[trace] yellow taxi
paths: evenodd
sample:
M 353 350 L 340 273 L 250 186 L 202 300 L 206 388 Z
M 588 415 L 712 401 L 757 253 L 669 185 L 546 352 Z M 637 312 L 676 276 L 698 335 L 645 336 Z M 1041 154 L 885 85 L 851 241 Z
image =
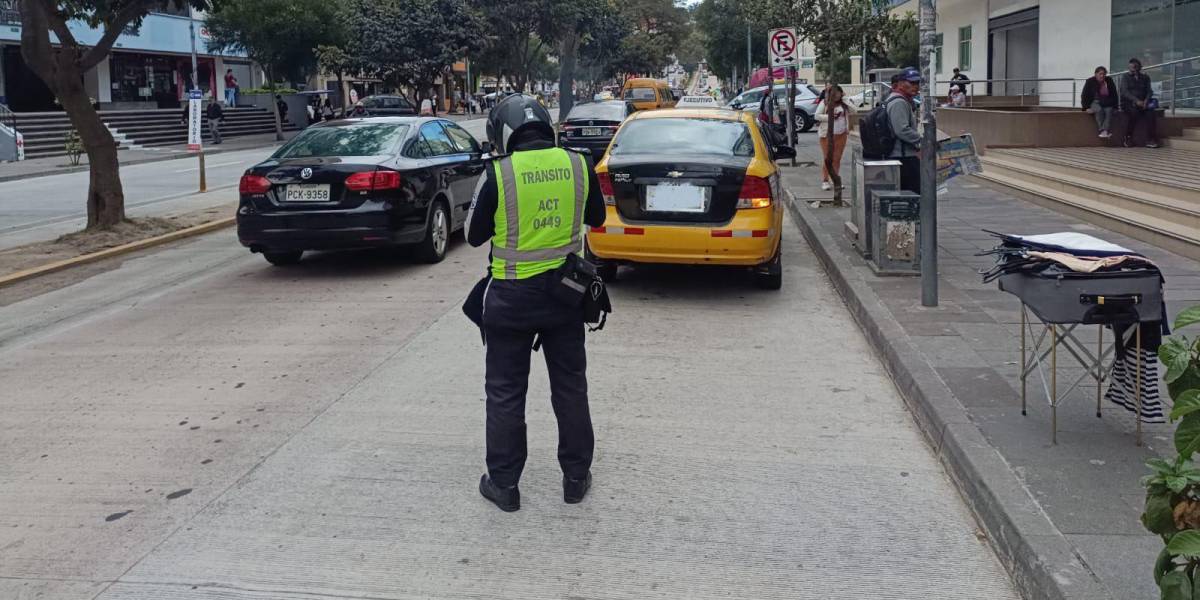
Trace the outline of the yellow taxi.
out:
M 782 286 L 781 247 L 783 212 L 783 186 L 775 160 L 796 156 L 793 147 L 769 145 L 767 134 L 751 115 L 724 109 L 676 109 L 639 112 L 628 118 L 617 132 L 604 159 L 595 167 L 608 214 L 604 226 L 591 228 L 587 234 L 588 256 L 599 265 L 601 276 L 614 281 L 619 264 L 648 263 L 742 266 L 753 268 L 758 286 L 775 290 Z
M 622 99 L 633 104 L 636 110 L 670 108 L 676 105 L 677 100 L 666 81 L 649 78 L 631 78 L 624 83 L 622 91 Z

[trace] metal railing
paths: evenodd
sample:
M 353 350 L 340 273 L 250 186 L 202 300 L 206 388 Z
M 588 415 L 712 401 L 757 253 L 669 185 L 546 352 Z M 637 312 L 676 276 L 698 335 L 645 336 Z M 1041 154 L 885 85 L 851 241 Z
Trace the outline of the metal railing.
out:
M 1159 98 L 1160 106 L 1174 115 L 1178 108 L 1200 109 L 1200 55 L 1142 67 L 1142 72 L 1151 75 L 1154 96 Z M 979 90 L 976 85 L 986 85 L 985 96 L 1011 96 L 1011 85 L 1018 84 L 1019 105 L 1024 106 L 1026 96 L 1038 96 L 1038 104 L 1044 104 L 1047 97 L 1054 101 L 1065 102 L 1065 106 L 1078 107 L 1080 85 L 1090 78 L 1010 78 L 1006 79 L 971 79 L 967 84 L 967 106 L 974 106 L 974 100 Z M 1070 92 L 1052 85 L 1048 90 L 1044 83 L 1071 84 Z M 1121 71 L 1108 74 L 1117 81 L 1129 71 Z M 953 85 L 960 82 L 949 80 L 935 80 L 936 84 Z M 1184 70 L 1188 63 L 1196 63 L 1191 74 Z M 1155 78 L 1151 73 L 1157 71 L 1163 75 Z M 1002 93 L 995 93 L 998 85 L 1003 87 Z M 1061 96 L 1070 93 L 1069 97 L 1062 101 Z
M 18 142 L 17 121 L 17 115 L 4 104 L 0 104 L 0 143 L 4 144 L 4 147 L 0 147 L 0 157 L 12 157 L 11 160 L 17 160 L 21 154 Z

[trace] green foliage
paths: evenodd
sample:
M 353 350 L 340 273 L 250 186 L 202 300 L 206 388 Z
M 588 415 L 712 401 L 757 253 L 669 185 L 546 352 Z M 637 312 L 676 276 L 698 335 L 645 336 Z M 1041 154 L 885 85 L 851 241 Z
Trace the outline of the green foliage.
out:
M 877 68 L 916 66 L 919 61 L 919 28 L 914 14 L 908 14 L 903 17 L 892 17 L 881 35 L 884 47 L 884 64 L 877 64 Z
M 302 80 L 316 71 L 317 63 L 313 49 L 319 45 L 337 43 L 344 33 L 338 3 L 321 0 L 214 0 L 214 10 L 208 14 L 206 23 L 211 37 L 208 47 L 212 51 L 244 51 L 267 71 L 268 79 L 274 81 L 281 75 L 293 81 Z
M 84 148 L 81 139 L 76 130 L 72 129 L 64 134 L 64 149 L 70 161 L 71 165 L 76 166 L 80 164 L 81 156 L 84 152 Z
M 743 11 L 751 22 L 759 23 L 764 29 L 795 25 L 800 36 L 813 44 L 820 64 L 825 72 L 837 74 L 836 60 L 863 53 L 865 43 L 868 56 L 884 55 L 884 36 L 892 22 L 886 10 L 888 4 L 887 0 L 742 0 Z
M 619 51 L 612 64 L 616 71 L 631 74 L 657 75 L 664 68 L 670 64 L 675 50 L 689 33 L 690 17 L 686 9 L 675 5 L 673 0 L 615 0 L 615 5 L 627 21 L 635 27 L 622 41 Z
M 1163 600 L 1194 600 L 1193 594 L 1197 592 L 1196 571 L 1200 564 L 1200 470 L 1191 460 L 1200 447 L 1200 342 L 1176 334 L 1159 347 L 1159 358 L 1167 368 L 1164 378 L 1174 403 L 1169 419 L 1177 424 L 1173 439 L 1178 456 L 1170 461 L 1155 457 L 1145 463 L 1152 473 L 1142 479 L 1147 495 L 1141 522 L 1147 530 L 1161 536 L 1166 544 L 1155 562 L 1154 576 Z M 1174 325 L 1177 330 L 1200 322 L 1200 307 L 1193 307 L 1181 312 Z
M 431 87 L 433 81 L 456 61 L 481 48 L 479 32 L 488 30 L 479 14 L 464 0 L 350 0 L 345 2 L 346 34 L 344 46 L 344 65 L 364 74 L 375 76 L 394 86 L 408 86 L 423 94 Z
M 696 9 L 694 15 L 696 28 L 703 36 L 706 57 L 710 68 L 720 78 L 732 78 L 735 66 L 741 78 L 746 76 L 746 48 L 747 28 L 750 27 L 751 57 L 753 64 L 765 66 L 767 59 L 767 49 L 766 44 L 767 30 L 757 24 L 751 25 L 741 9 L 741 2 L 734 0 L 704 0 Z

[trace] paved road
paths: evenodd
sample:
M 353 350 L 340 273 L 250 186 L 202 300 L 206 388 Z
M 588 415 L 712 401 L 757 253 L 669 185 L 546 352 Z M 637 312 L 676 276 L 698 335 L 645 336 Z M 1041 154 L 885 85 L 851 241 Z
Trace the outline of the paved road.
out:
M 529 409 L 531 451 L 520 512 L 505 515 L 478 496 L 475 487 L 483 465 L 482 347 L 458 306 L 481 269 L 487 252 L 457 243 L 444 263 L 428 267 L 382 251 L 315 255 L 294 268 L 276 269 L 238 247 L 229 230 L 130 259 L 69 287 L 17 302 L 0 297 L 0 540 L 0 597 L 66 600 L 402 599 L 499 598 L 519 599 L 662 598 L 1016 600 L 1008 580 L 848 314 L 789 223 L 782 292 L 756 291 L 742 272 L 673 268 L 627 270 L 613 292 L 617 310 L 604 333 L 589 335 L 590 383 L 598 443 L 594 491 L 582 505 L 562 504 L 545 370 L 536 360 Z
M 0 182 L 0 249 L 54 238 L 60 235 L 80 230 L 86 223 L 86 197 L 89 175 L 86 171 L 4 182 Z M 196 159 L 182 159 L 123 166 L 120 171 L 125 193 L 127 215 L 132 216 L 157 216 L 204 208 L 213 205 L 214 195 L 202 200 L 188 197 L 198 190 L 198 167 Z M 229 190 L 228 198 L 220 197 L 221 202 L 236 201 L 236 186 L 243 171 L 273 152 L 271 147 L 211 155 L 207 160 L 207 181 L 209 190 Z

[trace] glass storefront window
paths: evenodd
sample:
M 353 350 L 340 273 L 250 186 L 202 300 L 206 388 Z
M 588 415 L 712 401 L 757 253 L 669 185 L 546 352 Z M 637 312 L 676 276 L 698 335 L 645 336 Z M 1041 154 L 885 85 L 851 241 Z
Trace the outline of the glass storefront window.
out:
M 178 59 L 173 57 L 128 53 L 114 52 L 110 59 L 110 75 L 113 102 L 153 102 L 163 109 L 178 106 L 178 96 L 177 75 Z
M 1200 3 L 1190 0 L 1112 0 L 1111 71 L 1120 72 L 1126 69 L 1130 58 L 1137 57 L 1147 66 L 1191 57 L 1200 56 L 1200 14 Z M 1147 72 L 1155 84 L 1156 92 L 1166 101 L 1177 99 L 1179 108 L 1196 108 L 1200 106 L 1200 61 L 1189 61 L 1170 68 L 1152 69 Z

